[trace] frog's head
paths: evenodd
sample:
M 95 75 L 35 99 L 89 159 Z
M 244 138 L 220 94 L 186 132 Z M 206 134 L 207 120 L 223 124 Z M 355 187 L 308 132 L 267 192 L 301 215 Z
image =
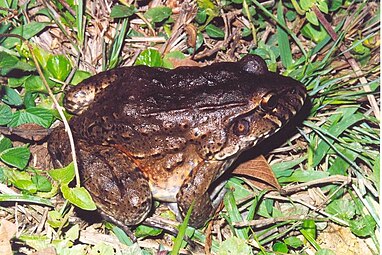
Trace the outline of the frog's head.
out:
M 226 135 L 226 142 L 221 151 L 215 154 L 215 159 L 220 160 L 228 158 L 254 146 L 259 142 L 275 133 L 285 124 L 300 110 L 304 103 L 306 96 L 306 91 L 304 86 L 298 81 L 268 71 L 265 62 L 259 56 L 249 55 L 241 60 L 242 66 L 242 76 L 248 76 L 250 87 L 247 107 L 241 112 L 229 117 L 227 126 L 228 128 Z

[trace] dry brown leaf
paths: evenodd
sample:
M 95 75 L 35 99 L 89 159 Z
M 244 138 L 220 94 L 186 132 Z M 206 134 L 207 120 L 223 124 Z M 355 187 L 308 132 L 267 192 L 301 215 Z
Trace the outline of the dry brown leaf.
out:
M 174 68 L 182 66 L 203 66 L 203 64 L 197 62 L 191 59 L 182 59 L 168 58 L 169 62 L 170 61 Z
M 242 163 L 234 169 L 233 174 L 238 175 L 242 175 L 249 178 L 248 179 L 252 184 L 261 189 L 275 189 L 280 190 L 281 188 L 272 170 L 269 165 L 264 156 L 261 155 L 256 158 Z
M 4 219 L 2 219 L 0 223 L 1 223 L 0 230 L 0 250 L 2 255 L 11 255 L 13 254 L 12 249 L 10 242 L 10 241 L 16 233 L 17 231 L 17 227 L 15 224 Z
M 195 50 L 197 37 L 197 30 L 195 26 L 191 24 L 187 24 L 185 28 L 185 31 L 187 35 L 187 45 L 191 47 Z

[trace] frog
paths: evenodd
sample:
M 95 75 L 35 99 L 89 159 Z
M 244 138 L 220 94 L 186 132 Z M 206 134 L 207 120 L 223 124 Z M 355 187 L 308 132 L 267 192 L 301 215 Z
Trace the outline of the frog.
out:
M 82 185 L 89 191 L 100 213 L 112 221 L 125 226 L 138 225 L 147 218 L 154 209 L 153 201 L 176 204 L 182 219 L 192 205 L 192 209 L 189 220 L 189 225 L 197 228 L 201 227 L 214 215 L 217 205 L 212 196 L 213 190 L 219 177 L 228 170 L 242 152 L 249 150 L 276 132 L 299 112 L 304 104 L 307 94 L 304 85 L 297 80 L 269 71 L 265 62 L 260 56 L 248 54 L 236 62 L 219 62 L 201 67 L 185 66 L 172 69 L 157 67 L 140 66 L 120 67 L 99 73 L 70 88 L 65 94 L 64 105 L 67 111 L 74 115 L 69 122 L 75 143 Z M 48 141 L 48 149 L 56 168 L 68 165 L 72 160 L 69 141 L 63 126 L 53 130 Z

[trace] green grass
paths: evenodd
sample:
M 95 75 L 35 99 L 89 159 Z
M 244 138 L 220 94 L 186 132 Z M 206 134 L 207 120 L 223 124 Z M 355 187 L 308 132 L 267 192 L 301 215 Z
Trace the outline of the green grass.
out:
M 379 3 L 374 1 L 315 0 L 295 1 L 276 1 L 274 6 L 264 5 L 258 1 L 227 0 L 218 2 L 199 0 L 184 13 L 176 15 L 170 7 L 153 6 L 148 10 L 135 6 L 124 5 L 122 1 L 111 6 L 111 11 L 98 1 L 94 9 L 91 1 L 47 1 L 37 0 L 21 6 L 18 0 L 1 0 L 0 5 L 0 121 L 0 146 L 0 211 L 10 223 L 16 221 L 15 207 L 22 208 L 17 217 L 20 234 L 11 241 L 20 252 L 29 253 L 52 247 L 60 254 L 156 254 L 157 250 L 172 250 L 174 255 L 184 249 L 209 250 L 214 254 L 282 254 L 288 253 L 311 254 L 341 254 L 339 242 L 332 247 L 326 247 L 321 236 L 334 226 L 346 230 L 347 237 L 367 244 L 372 254 L 379 254 L 380 215 L 378 208 L 380 189 L 380 166 L 379 59 Z M 168 234 L 161 230 L 139 226 L 134 232 L 140 242 L 133 244 L 118 227 L 94 225 L 96 230 L 85 229 L 76 219 L 72 205 L 87 209 L 93 208 L 92 201 L 81 187 L 70 188 L 67 184 L 78 176 L 72 167 L 56 170 L 48 175 L 46 171 L 52 167 L 44 164 L 45 156 L 37 148 L 44 148 L 44 137 L 32 140 L 30 132 L 36 132 L 27 124 L 34 123 L 42 133 L 63 118 L 56 109 L 44 81 L 60 104 L 65 87 L 77 84 L 94 73 L 128 64 L 171 67 L 176 59 L 181 63 L 193 54 L 198 61 L 208 63 L 238 59 L 248 53 L 259 55 L 266 60 L 269 69 L 297 79 L 305 84 L 309 93 L 310 108 L 303 121 L 289 136 L 290 140 L 265 156 L 270 159 L 272 170 L 286 193 L 261 191 L 242 179 L 232 177 L 227 184 L 229 190 L 224 199 L 224 208 L 214 219 L 215 228 L 195 229 L 183 226 L 174 244 L 168 243 Z M 195 243 L 192 247 L 181 240 L 186 235 Z M 180 16 L 188 23 L 174 27 Z M 196 36 L 183 31 L 186 24 Z M 17 126 L 22 135 L 14 136 Z M 225 28 L 224 20 L 228 21 L 229 29 Z M 42 73 L 38 73 L 37 64 L 41 67 Z M 84 238 L 93 233 L 93 238 Z M 170 219 L 174 216 L 165 212 Z M 83 197 L 77 197 L 79 190 Z M 39 221 L 47 223 L 39 226 Z

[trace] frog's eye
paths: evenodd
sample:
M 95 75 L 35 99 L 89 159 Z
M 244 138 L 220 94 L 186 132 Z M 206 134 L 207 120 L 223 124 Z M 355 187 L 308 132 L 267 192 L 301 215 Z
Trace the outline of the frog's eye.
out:
M 273 92 L 271 92 L 263 96 L 262 100 L 261 98 L 260 106 L 262 110 L 267 110 L 265 111 L 271 110 L 277 106 L 278 102 L 278 95 Z
M 239 119 L 241 120 L 236 121 L 233 126 L 233 133 L 238 136 L 243 135 L 244 135 L 248 134 L 250 127 L 250 122 L 244 119 Z

